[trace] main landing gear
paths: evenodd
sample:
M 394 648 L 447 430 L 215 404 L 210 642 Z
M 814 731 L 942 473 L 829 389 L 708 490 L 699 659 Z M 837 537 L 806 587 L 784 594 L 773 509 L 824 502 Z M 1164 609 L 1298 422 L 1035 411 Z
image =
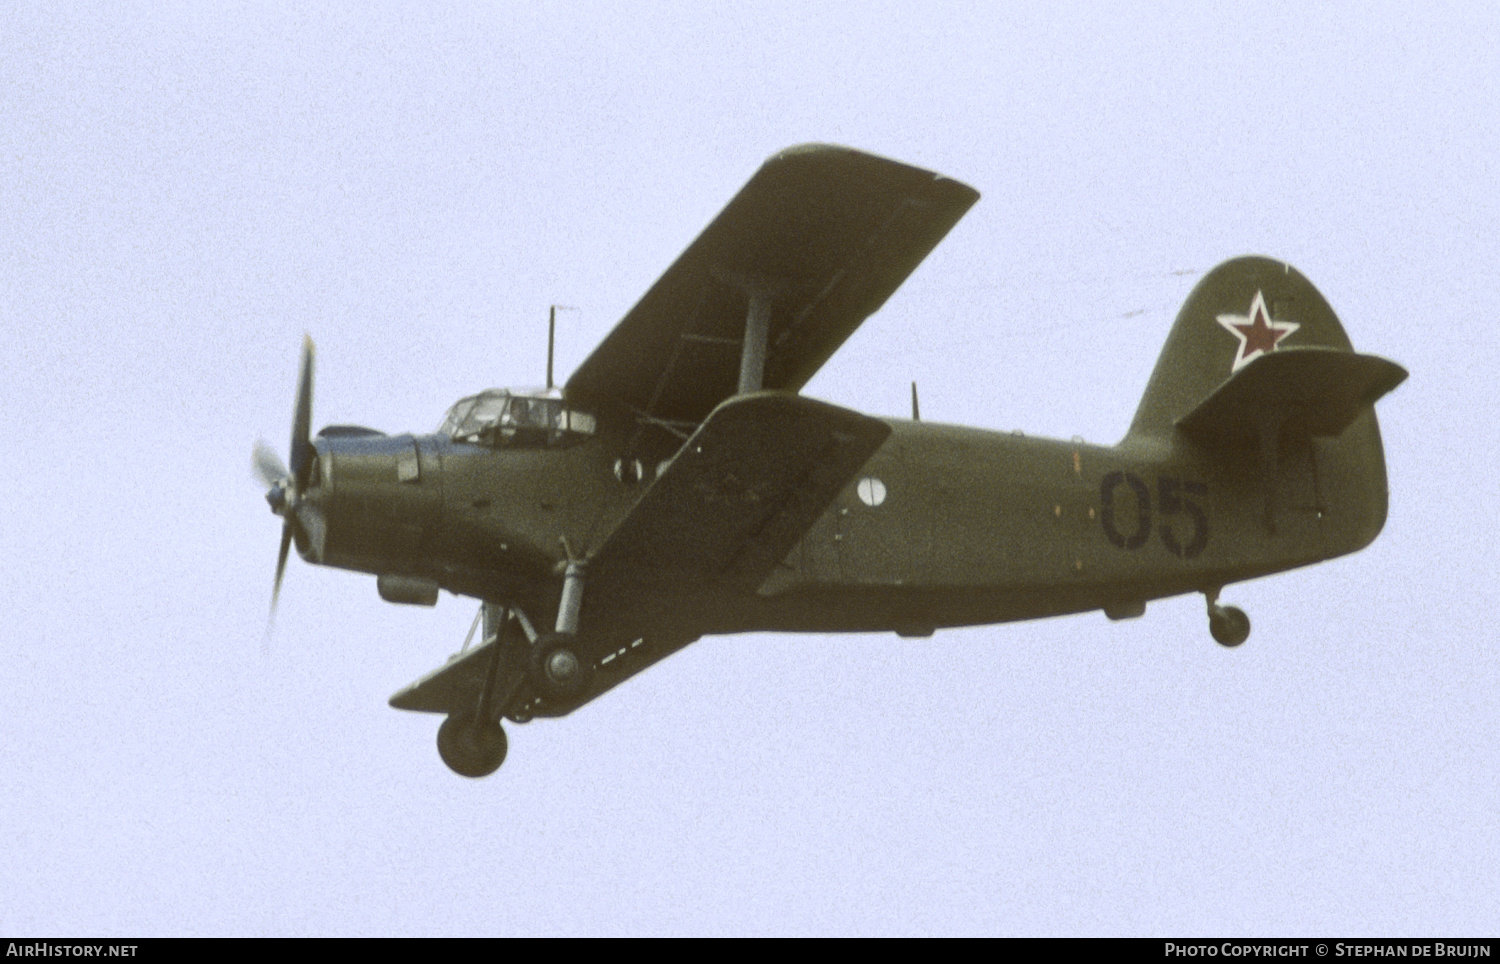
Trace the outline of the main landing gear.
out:
M 473 714 L 453 714 L 446 718 L 438 730 L 437 743 L 440 756 L 446 765 L 455 772 L 465 777 L 476 778 L 487 776 L 496 771 L 504 761 L 508 748 L 508 738 L 498 720 L 484 720 Z
M 1205 592 L 1211 634 L 1217 643 L 1227 648 L 1237 647 L 1247 640 L 1251 627 L 1249 618 L 1244 611 L 1236 607 L 1219 605 L 1217 601 L 1219 590 Z
M 538 638 L 532 649 L 528 673 L 534 688 L 545 697 L 553 699 L 566 699 L 578 696 L 585 691 L 592 680 L 593 665 L 576 651 L 574 635 L 563 633 L 550 633 Z
M 437 736 L 439 755 L 449 768 L 460 775 L 472 778 L 488 776 L 501 766 L 507 754 L 508 739 L 498 719 L 505 704 L 515 694 L 513 683 L 500 693 L 500 665 L 507 660 L 508 650 L 526 643 L 515 635 L 524 625 L 519 611 L 484 602 L 476 619 L 475 629 L 483 620 L 483 640 L 491 646 L 485 681 L 477 705 L 472 709 L 451 713 L 440 726 Z
M 576 647 L 577 631 L 582 601 L 586 563 L 574 556 L 570 546 L 563 542 L 568 558 L 564 575 L 564 583 L 554 632 L 540 636 L 533 643 L 528 668 L 528 676 L 534 688 L 544 697 L 559 700 L 572 698 L 582 694 L 592 682 L 594 664 L 579 653 Z
M 519 690 L 523 677 L 537 695 L 548 701 L 565 702 L 585 694 L 594 680 L 594 663 L 577 648 L 577 633 L 586 565 L 569 551 L 561 599 L 554 632 L 539 635 L 519 609 L 486 603 L 481 608 L 485 640 L 492 641 L 487 677 L 474 710 L 451 713 L 441 725 L 437 737 L 438 752 L 446 765 L 461 776 L 476 778 L 492 775 L 505 760 L 509 743 L 499 718 Z M 524 665 L 524 675 L 500 673 L 502 661 Z M 523 722 L 530 717 L 529 707 L 524 715 L 510 718 Z M 525 639 L 510 634 L 525 631 Z M 507 634 L 513 622 L 519 627 Z M 503 685 L 501 675 L 511 677 Z

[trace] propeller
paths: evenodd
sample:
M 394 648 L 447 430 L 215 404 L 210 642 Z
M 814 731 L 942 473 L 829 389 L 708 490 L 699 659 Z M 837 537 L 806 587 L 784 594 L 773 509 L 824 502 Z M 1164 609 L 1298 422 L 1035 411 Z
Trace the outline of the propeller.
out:
M 252 460 L 253 471 L 266 489 L 265 496 L 273 512 L 284 519 L 273 586 L 270 616 L 274 619 L 289 552 L 295 537 L 300 536 L 311 541 L 316 554 L 321 555 L 323 524 L 321 513 L 305 501 L 316 453 L 310 437 L 311 407 L 314 360 L 314 346 L 310 337 L 304 336 L 290 445 L 291 466 L 290 471 L 271 448 L 263 442 L 256 443 Z

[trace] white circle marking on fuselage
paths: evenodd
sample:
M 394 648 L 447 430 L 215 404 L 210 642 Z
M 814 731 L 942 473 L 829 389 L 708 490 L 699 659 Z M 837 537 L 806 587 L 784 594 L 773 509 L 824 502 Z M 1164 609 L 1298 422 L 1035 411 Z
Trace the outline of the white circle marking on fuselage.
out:
M 886 487 L 880 479 L 873 477 L 863 477 L 857 485 L 857 493 L 861 501 L 869 507 L 878 507 L 884 502 L 887 494 Z

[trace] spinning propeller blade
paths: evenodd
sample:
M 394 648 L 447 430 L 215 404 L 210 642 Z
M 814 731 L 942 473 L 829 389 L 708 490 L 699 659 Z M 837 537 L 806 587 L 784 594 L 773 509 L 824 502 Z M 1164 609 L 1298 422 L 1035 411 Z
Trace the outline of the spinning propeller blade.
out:
M 304 336 L 290 444 L 291 468 L 287 468 L 273 450 L 263 442 L 256 442 L 251 463 L 258 479 L 266 489 L 266 497 L 273 511 L 284 519 L 275 573 L 269 619 L 274 619 L 289 552 L 298 528 L 306 535 L 315 530 L 314 549 L 321 554 L 323 519 L 315 508 L 299 505 L 301 495 L 306 491 L 316 453 L 310 437 L 311 408 L 313 384 L 314 347 L 310 337 Z
M 305 491 L 313 460 L 314 451 L 310 437 L 311 405 L 313 385 L 314 347 L 310 336 L 305 335 L 302 353 L 290 448 L 291 468 L 297 492 Z
M 270 610 L 273 619 L 279 598 L 279 594 L 293 536 L 290 522 L 284 524 L 280 544 Z
M 254 450 L 252 464 L 257 478 L 265 488 L 269 489 L 276 484 L 289 478 L 290 474 L 276 453 L 263 441 L 258 441 Z

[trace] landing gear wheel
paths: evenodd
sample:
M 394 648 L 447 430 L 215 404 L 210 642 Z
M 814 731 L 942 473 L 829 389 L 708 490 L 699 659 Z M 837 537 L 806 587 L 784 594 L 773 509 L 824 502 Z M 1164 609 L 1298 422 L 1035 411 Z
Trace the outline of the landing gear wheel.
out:
M 592 680 L 593 665 L 576 650 L 574 637 L 568 634 L 552 633 L 540 637 L 533 646 L 529 670 L 532 683 L 540 694 L 551 699 L 566 699 L 578 696 L 586 690 Z
M 437 744 L 440 755 L 446 765 L 455 772 L 465 777 L 476 778 L 488 776 L 497 770 L 504 761 L 508 748 L 508 741 L 502 726 L 496 721 L 483 722 L 470 715 L 462 716 L 455 714 L 447 717 L 438 730 Z
M 1238 607 L 1214 605 L 1210 610 L 1209 619 L 1210 631 L 1216 642 L 1227 648 L 1234 648 L 1245 642 L 1249 635 L 1251 626 L 1248 616 Z

